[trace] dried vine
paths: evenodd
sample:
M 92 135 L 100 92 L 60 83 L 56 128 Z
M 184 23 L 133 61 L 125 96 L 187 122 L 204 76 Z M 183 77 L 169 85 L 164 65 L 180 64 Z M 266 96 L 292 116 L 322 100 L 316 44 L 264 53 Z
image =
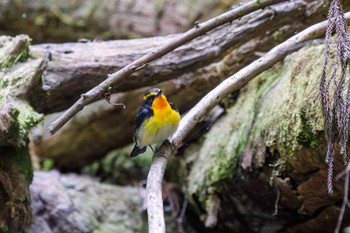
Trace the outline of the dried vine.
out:
M 338 141 L 340 145 L 340 153 L 343 157 L 344 163 L 347 163 L 347 150 L 349 125 L 350 103 L 350 83 L 348 79 L 349 74 L 350 42 L 349 32 L 347 30 L 346 21 L 344 17 L 344 13 L 339 0 L 333 0 L 330 5 L 328 17 L 328 22 L 325 39 L 326 43 L 324 58 L 324 62 L 321 76 L 320 87 L 320 92 L 322 107 L 324 118 L 325 129 L 327 140 L 327 148 L 326 163 L 328 166 L 328 174 L 327 181 L 328 193 L 333 194 L 333 167 L 335 152 L 335 145 Z M 335 38 L 331 39 L 333 34 L 335 34 Z M 333 56 L 333 49 L 335 49 L 335 53 Z
M 350 34 L 347 29 L 347 26 L 340 0 L 333 0 L 330 6 L 328 16 L 328 23 L 325 38 L 326 44 L 324 56 L 324 60 L 320 84 L 320 92 L 324 121 L 325 129 L 327 140 L 327 148 L 326 163 L 328 166 L 328 172 L 327 183 L 328 193 L 333 194 L 333 168 L 335 152 L 335 144 L 339 142 L 340 148 L 340 153 L 343 157 L 343 161 L 348 164 L 345 170 L 341 175 L 345 175 L 343 201 L 338 218 L 337 225 L 335 229 L 335 233 L 339 233 L 346 208 L 349 202 L 348 198 L 349 190 L 350 167 L 348 161 L 348 152 L 347 152 L 349 132 L 350 102 L 350 79 L 349 81 L 350 68 L 349 64 L 350 60 Z M 334 38 L 331 37 L 335 34 Z

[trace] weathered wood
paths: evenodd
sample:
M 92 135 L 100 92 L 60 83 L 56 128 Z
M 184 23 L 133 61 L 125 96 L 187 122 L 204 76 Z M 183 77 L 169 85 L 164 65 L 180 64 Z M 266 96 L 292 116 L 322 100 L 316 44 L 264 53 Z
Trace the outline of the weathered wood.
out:
M 310 23 L 314 22 L 325 9 L 313 1 L 308 5 L 300 1 L 290 3 L 284 4 L 279 7 L 255 13 L 231 25 L 227 25 L 177 50 L 165 57 L 151 64 L 125 81 L 118 89 L 122 91 L 142 86 L 151 85 L 178 76 L 178 78 L 171 81 L 158 84 L 182 112 L 187 110 L 207 92 L 221 82 L 224 78 L 238 70 L 256 58 L 256 51 L 265 52 L 274 44 Z M 141 102 L 141 97 L 145 89 L 139 91 L 117 94 L 112 102 L 124 103 L 127 108 L 122 111 L 102 101 L 92 105 L 76 116 L 72 122 L 52 136 L 45 130 L 54 117 L 48 117 L 42 129 L 35 131 L 32 148 L 36 155 L 45 158 L 53 158 L 58 166 L 69 168 L 78 168 L 102 156 L 110 150 L 130 142 L 136 112 Z M 45 74 L 44 84 L 47 89 L 48 96 L 41 98 L 44 103 L 38 108 L 45 112 L 49 112 L 67 106 L 82 93 L 106 77 L 108 73 L 125 65 L 133 59 L 147 52 L 163 40 L 167 40 L 172 37 L 149 39 L 81 44 L 47 45 L 36 46 L 31 48 L 34 56 L 42 56 L 46 51 L 51 53 L 52 59 Z M 305 17 L 306 12 L 311 15 L 304 21 L 296 20 Z M 203 67 L 207 63 L 212 62 L 221 58 L 217 63 Z M 273 35 L 262 33 L 267 27 Z M 216 40 L 216 47 L 207 45 Z M 289 26 L 290 21 L 298 22 Z M 117 52 L 121 56 L 113 57 Z M 66 89 L 73 90 L 67 93 Z M 73 147 L 72 140 L 76 143 Z M 114 61 L 118 61 L 117 67 Z M 108 49 L 111 53 L 104 51 Z
M 309 24 L 319 19 L 325 9 L 320 2 L 306 4 L 302 1 L 282 4 L 281 6 L 255 13 L 242 19 L 238 22 L 227 25 L 177 50 L 160 60 L 148 65 L 145 69 L 136 73 L 122 84 L 117 90 L 129 90 L 137 87 L 154 84 L 175 77 L 180 77 L 174 80 L 158 84 L 182 112 L 186 111 L 206 93 L 214 87 L 230 74 L 235 72 L 253 60 L 256 56 L 255 51 L 264 52 L 280 41 Z M 42 130 L 34 131 L 32 148 L 34 153 L 40 157 L 53 158 L 58 166 L 69 168 L 78 168 L 102 156 L 112 149 L 124 145 L 132 140 L 131 136 L 135 114 L 141 102 L 141 97 L 145 89 L 136 91 L 118 94 L 114 97 L 113 102 L 123 103 L 128 107 L 122 111 L 101 101 L 92 105 L 76 116 L 72 122 L 52 136 L 47 133 L 46 129 L 52 117 L 45 122 Z M 45 75 L 45 85 L 50 95 L 40 99 L 48 103 L 39 103 L 38 108 L 46 112 L 52 111 L 56 108 L 68 105 L 74 99 L 83 91 L 91 86 L 96 85 L 97 81 L 105 78 L 106 73 L 119 68 L 114 65 L 112 57 L 117 55 L 118 47 L 106 46 L 114 43 L 119 46 L 120 56 L 115 59 L 120 62 L 120 66 L 124 65 L 122 57 L 129 62 L 139 54 L 143 54 L 160 42 L 170 37 L 125 41 L 84 44 L 66 44 L 61 47 L 54 45 L 32 47 L 34 56 L 42 56 L 46 51 L 51 52 L 53 58 Z M 96 49 L 100 46 L 108 47 L 111 54 L 107 52 L 103 55 Z M 95 57 L 83 52 L 83 48 L 88 48 Z M 301 23 L 287 24 L 292 18 Z M 270 34 L 265 32 L 266 27 L 271 29 Z M 218 61 L 210 65 L 205 66 L 208 62 Z M 296 20 L 304 17 L 308 20 L 302 21 Z M 211 42 L 215 41 L 215 46 L 208 46 Z M 68 48 L 72 49 L 73 53 L 67 52 Z M 100 62 L 95 63 L 96 56 Z M 67 89 L 73 90 L 68 94 Z M 75 145 L 71 143 L 74 139 Z
M 24 1 L 7 0 L 5 1 L 0 1 L 0 34 L 13 35 L 24 33 L 30 36 L 37 43 L 47 41 L 55 42 L 72 41 L 76 41 L 82 38 L 102 39 L 125 38 L 146 37 L 180 32 L 193 25 L 195 21 L 209 18 L 235 4 L 236 0 L 225 1 L 197 0 L 189 0 L 173 1 L 169 0 L 157 1 L 137 0 L 139 1 L 119 0 L 98 1 L 94 0 L 77 0 L 73 2 L 69 0 L 53 1 L 34 0 Z
M 312 110 L 317 109 L 317 95 L 309 88 L 315 86 L 314 81 L 310 76 L 318 67 L 309 67 L 302 72 L 301 68 L 310 60 L 314 50 L 310 50 L 305 54 L 296 54 L 297 61 L 290 66 L 289 77 L 272 83 L 262 81 L 253 84 L 244 91 L 229 116 L 222 120 L 229 124 L 218 124 L 211 134 L 207 136 L 200 155 L 190 154 L 196 163 L 191 169 L 188 195 L 198 197 L 199 210 L 206 209 L 207 227 L 216 227 L 220 231 L 242 231 L 269 232 L 279 229 L 283 231 L 319 231 L 331 228 L 338 211 L 336 204 L 341 199 L 342 184 L 337 182 L 335 196 L 330 197 L 326 194 L 325 183 L 325 167 L 323 163 L 323 147 L 322 130 L 319 113 Z M 15 58 L 1 70 L 1 102 L 0 125 L 8 128 L 0 132 L 0 184 L 0 231 L 17 232 L 21 225 L 29 222 L 28 187 L 32 174 L 26 145 L 27 133 L 30 128 L 39 121 L 39 117 L 25 101 L 28 97 L 39 108 L 41 103 L 40 97 L 47 97 L 50 92 L 37 93 L 41 76 L 46 64 L 43 53 L 33 60 L 24 62 L 27 53 L 20 50 L 22 55 L 12 56 Z M 67 168 L 79 168 L 87 163 L 99 158 L 118 143 L 123 146 L 130 138 L 124 127 L 132 130 L 132 123 L 125 124 L 125 119 L 132 121 L 140 101 L 134 96 L 142 96 L 143 89 L 128 93 L 121 93 L 113 96 L 114 100 L 126 103 L 132 111 L 123 115 L 121 111 L 101 101 L 87 107 L 86 115 L 78 116 L 64 131 L 68 136 L 66 140 L 62 135 L 54 140 L 46 140 L 44 133 L 33 134 L 33 143 L 45 147 L 32 149 L 44 155 L 62 146 L 66 152 L 59 151 L 61 158 L 53 157 L 58 165 Z M 229 53 L 220 54 L 211 61 L 218 61 L 211 65 L 203 66 L 210 62 L 204 59 L 193 66 L 197 70 L 183 69 L 181 78 L 162 83 L 163 87 L 170 97 L 176 101 L 183 111 L 192 106 L 195 101 L 229 74 L 252 60 L 253 48 L 268 49 L 270 45 L 287 36 L 294 30 L 302 28 L 304 24 L 295 24 L 290 27 L 286 26 L 276 33 L 273 42 L 270 36 L 255 36 Z M 56 177 L 57 185 L 62 192 L 72 189 L 70 182 L 63 182 Z M 50 209 L 45 209 L 50 213 L 44 216 L 48 221 L 43 223 L 40 219 L 36 227 L 46 227 L 50 225 L 50 216 L 56 216 Z M 42 207 L 42 193 L 38 192 L 35 200 L 39 199 L 38 210 Z M 65 229 L 66 219 L 62 218 L 58 229 Z M 276 218 L 267 214 L 276 210 L 275 206 L 279 207 Z M 342 169 L 341 159 L 336 164 L 336 173 Z M 94 227 L 80 224 L 81 229 L 91 229 Z M 37 187 L 42 189 L 53 184 L 46 181 L 45 185 Z M 267 80 L 277 74 L 270 70 Z M 135 84 L 120 90 L 127 90 L 135 88 Z M 92 187 L 81 185 L 90 192 Z M 116 134 L 114 124 L 118 124 L 118 133 Z M 69 212 L 71 206 L 62 206 Z M 111 113 L 119 116 L 111 119 Z M 84 182 L 78 178 L 78 186 Z M 302 7 L 297 13 L 304 14 Z M 46 200 L 55 201 L 52 196 Z M 73 148 L 72 141 L 78 142 Z M 323 8 L 315 8 L 321 10 L 313 12 L 322 12 Z M 310 17 L 308 23 L 316 18 Z M 181 171 L 190 168 L 184 166 Z M 89 140 L 83 139 L 88 134 Z M 15 65 L 11 63 L 24 61 Z M 62 88 L 61 93 L 68 91 Z M 304 81 L 299 83 L 299 78 Z M 38 232 L 37 228 L 32 232 Z
M 284 27 L 292 19 L 296 20 L 306 16 L 309 11 L 309 5 L 302 1 L 289 2 L 260 11 L 255 12 L 236 21 L 216 29 L 202 37 L 198 38 L 160 59 L 150 64 L 130 77 L 117 87 L 117 91 L 121 92 L 139 87 L 151 85 L 187 74 L 214 62 L 222 59 L 232 51 L 239 48 L 248 41 L 255 39 L 281 40 L 292 33 L 308 25 L 302 22 L 286 29 Z M 80 97 L 81 93 L 86 92 L 106 78 L 108 74 L 114 72 L 127 65 L 134 60 L 157 48 L 159 44 L 163 44 L 172 40 L 176 35 L 171 36 L 132 40 L 128 40 L 101 42 L 73 43 L 61 44 L 44 44 L 31 47 L 31 56 L 36 57 L 41 57 L 49 54 L 51 60 L 45 73 L 42 101 L 33 101 L 34 106 L 41 112 L 47 113 L 65 109 Z M 258 50 L 264 52 L 271 48 L 273 43 L 267 43 Z M 246 48 L 249 52 L 257 47 Z M 319 13 L 324 9 L 318 7 Z M 270 29 L 267 33 L 266 28 Z

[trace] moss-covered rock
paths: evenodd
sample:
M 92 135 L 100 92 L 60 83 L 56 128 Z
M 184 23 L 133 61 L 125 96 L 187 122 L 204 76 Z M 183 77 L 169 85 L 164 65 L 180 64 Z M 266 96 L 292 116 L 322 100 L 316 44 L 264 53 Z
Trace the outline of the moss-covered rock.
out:
M 253 122 L 255 118 L 256 105 L 261 96 L 268 87 L 278 78 L 280 65 L 269 71 L 269 75 L 255 80 L 241 91 L 240 97 L 232 108 L 228 109 L 227 115 L 221 119 L 215 125 L 205 137 L 204 141 L 199 150 L 194 152 L 198 154 L 196 160 L 191 169 L 189 176 L 189 191 L 194 193 L 204 187 L 210 187 L 218 181 L 228 178 L 232 178 L 235 174 L 236 169 L 240 156 L 244 151 Z M 211 192 L 216 192 L 211 187 Z M 189 148 L 191 155 L 193 152 Z M 204 193 L 208 192 L 206 189 Z
M 91 177 L 73 174 L 63 175 L 56 171 L 44 172 L 36 171 L 33 183 L 31 186 L 31 197 L 33 213 L 33 224 L 23 231 L 27 233 L 50 232 L 59 232 L 63 233 L 82 232 L 100 233 L 117 232 L 131 233 L 138 232 L 143 232 L 144 224 L 141 213 L 139 208 L 141 200 L 138 187 L 124 187 L 99 183 Z
M 33 174 L 31 161 L 28 150 L 28 133 L 40 120 L 41 116 L 31 107 L 27 100 L 28 96 L 33 94 L 33 89 L 40 84 L 42 72 L 44 71 L 46 63 L 45 59 L 28 60 L 28 47 L 30 43 L 29 37 L 24 35 L 20 35 L 15 37 L 0 36 L 0 153 L 0 229 L 5 230 L 10 233 L 15 233 L 19 232 L 23 225 L 29 224 L 31 220 L 29 185 L 32 180 Z
M 193 195 L 197 201 L 192 203 L 204 211 L 202 218 L 208 226 L 215 226 L 222 231 L 243 232 L 241 231 L 260 232 L 268 228 L 271 232 L 278 230 L 288 230 L 293 224 L 306 224 L 310 232 L 315 232 L 323 226 L 325 222 L 313 219 L 314 213 L 322 213 L 323 207 L 337 204 L 341 200 L 342 190 L 342 183 L 338 182 L 335 186 L 335 195 L 330 197 L 327 193 L 326 182 L 326 167 L 324 163 L 324 155 L 326 151 L 323 135 L 323 120 L 318 92 L 319 80 L 322 64 L 323 45 L 314 45 L 304 48 L 289 56 L 281 63 L 266 71 L 247 85 L 241 92 L 235 104 L 228 110 L 226 115 L 214 126 L 199 145 L 192 145 L 187 152 L 186 158 L 189 163 L 193 163 L 190 169 L 188 179 L 188 191 L 189 196 Z M 339 172 L 344 167 L 339 159 L 335 166 L 335 172 Z M 328 217 L 336 221 L 338 212 L 334 211 Z M 298 226 L 299 233 L 302 228 Z M 217 218 L 214 222 L 210 220 Z
M 136 184 L 141 181 L 146 179 L 147 173 L 151 163 L 153 154 L 149 147 L 146 152 L 140 156 L 131 159 L 129 155 L 134 145 L 130 145 L 120 149 L 114 150 L 110 152 L 102 159 L 93 163 L 90 165 L 83 168 L 82 171 L 83 173 L 99 177 L 101 181 L 121 185 L 125 185 Z

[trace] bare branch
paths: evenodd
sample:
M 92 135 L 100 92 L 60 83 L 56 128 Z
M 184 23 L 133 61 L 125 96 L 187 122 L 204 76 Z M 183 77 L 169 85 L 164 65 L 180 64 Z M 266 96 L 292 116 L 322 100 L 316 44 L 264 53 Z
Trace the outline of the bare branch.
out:
M 219 26 L 230 22 L 253 11 L 260 9 L 273 4 L 285 1 L 286 0 L 261 0 L 259 1 L 252 1 L 249 3 L 243 5 L 200 24 L 196 24 L 195 27 L 184 33 L 170 42 L 147 54 L 138 59 L 126 66 L 122 69 L 112 74 L 103 82 L 86 93 L 81 95 L 80 99 L 67 110 L 66 112 L 50 125 L 49 130 L 52 134 L 56 132 L 69 120 L 77 113 L 85 107 L 88 104 L 96 100 L 107 91 L 109 87 L 120 84 L 120 83 L 125 77 L 129 76 L 136 71 L 142 68 L 150 62 L 168 53 L 195 38 L 200 36 L 213 29 Z
M 340 232 L 341 226 L 345 212 L 347 204 L 348 206 L 349 201 L 348 196 L 349 192 L 349 188 L 350 172 L 349 174 L 350 167 L 350 163 L 348 162 L 346 169 L 343 171 L 347 172 L 345 174 L 344 189 L 343 200 L 342 204 L 338 218 L 336 227 L 334 232 L 336 233 Z
M 299 44 L 309 40 L 315 39 L 324 34 L 324 31 L 327 25 L 327 21 L 323 21 L 306 29 L 284 42 L 270 50 L 267 54 L 255 61 L 224 81 L 199 101 L 183 118 L 180 123 L 178 130 L 170 140 L 173 148 L 177 148 L 193 127 L 203 118 L 206 113 L 225 98 L 229 94 L 236 91 L 258 75 L 272 66 L 292 52 L 299 49 Z M 172 152 L 169 145 L 164 143 L 157 152 L 155 156 L 149 172 L 147 186 L 147 206 L 149 226 L 149 232 L 156 233 L 165 231 L 161 190 L 161 181 L 162 181 L 168 159 Z M 350 12 L 344 15 L 348 21 L 350 17 Z

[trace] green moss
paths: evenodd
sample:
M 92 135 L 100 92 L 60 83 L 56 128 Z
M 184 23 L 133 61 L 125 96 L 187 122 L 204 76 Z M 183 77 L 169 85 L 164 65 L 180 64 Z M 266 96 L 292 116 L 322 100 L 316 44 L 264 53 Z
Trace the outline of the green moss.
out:
M 20 173 L 24 175 L 24 176 L 28 182 L 29 185 L 32 181 L 33 177 L 33 173 L 32 164 L 29 152 L 27 145 L 24 146 L 16 147 L 16 155 L 13 156 L 12 159 L 15 164 L 16 167 L 21 171 Z
M 42 163 L 42 165 L 41 170 L 46 171 L 48 171 L 52 169 L 54 165 L 54 160 L 50 159 L 45 159 Z
M 120 149 L 114 150 L 108 153 L 103 159 L 85 167 L 82 170 L 83 173 L 87 174 L 100 176 L 104 180 L 108 178 L 107 182 L 111 182 L 121 184 L 126 184 L 132 182 L 131 179 L 143 179 L 147 172 L 152 162 L 153 153 L 149 148 L 145 153 L 134 158 L 130 158 L 129 155 L 132 149 L 133 145 L 129 145 Z
M 281 65 L 278 65 L 269 71 L 269 75 L 262 77 L 251 82 L 251 84 L 242 90 L 236 104 L 228 111 L 227 115 L 220 119 L 205 137 L 205 139 L 198 152 L 198 156 L 190 172 L 188 184 L 190 193 L 198 193 L 200 189 L 202 194 L 221 192 L 220 182 L 226 179 L 234 176 L 238 161 L 246 146 L 250 130 L 255 118 L 255 113 L 257 104 L 260 98 L 264 95 L 266 91 L 280 75 L 280 69 Z M 200 195 L 200 199 L 205 200 L 206 198 Z
M 25 35 L 20 35 L 15 37 L 1 36 L 0 39 L 0 71 L 11 66 L 19 61 L 22 61 L 27 59 L 29 55 L 29 49 L 30 41 L 31 41 L 29 37 Z
M 322 63 L 323 45 L 306 47 L 289 56 L 282 62 L 261 74 L 240 91 L 240 95 L 234 105 L 227 111 L 227 115 L 218 121 L 205 137 L 203 143 L 197 147 L 199 151 L 192 156 L 196 156 L 188 178 L 189 193 L 196 193 L 203 204 L 211 194 L 224 192 L 225 182 L 232 179 L 235 175 L 238 162 L 242 155 L 251 156 L 252 162 L 251 166 L 263 166 L 268 156 L 276 150 L 280 156 L 271 158 L 270 162 L 275 164 L 271 167 L 272 177 L 281 175 L 286 170 L 285 161 L 289 158 L 293 158 L 297 151 L 304 147 L 316 147 L 319 132 L 323 130 L 323 123 L 318 92 L 320 69 Z M 269 177 L 262 177 L 265 181 L 269 182 Z M 264 156 L 260 162 L 259 157 Z M 266 150 L 272 152 L 266 154 Z
M 24 102 L 17 102 L 18 104 L 12 109 L 11 110 L 10 114 L 13 120 L 13 123 L 11 128 L 10 126 L 11 133 L 10 131 L 10 135 L 12 135 L 11 139 L 7 139 L 14 145 L 22 145 L 22 146 L 26 145 L 27 141 L 27 137 L 29 132 L 36 124 L 40 122 L 41 118 L 40 114 L 39 114 L 28 104 Z
M 3 233 L 4 231 L 4 233 L 9 231 L 9 229 L 7 225 L 3 225 L 0 229 Z
M 250 141 L 255 142 L 259 142 L 263 141 L 267 147 L 275 148 L 282 154 L 293 156 L 296 151 L 300 149 L 305 145 L 316 144 L 317 133 L 323 129 L 323 124 L 318 93 L 318 81 L 321 70 L 322 58 L 319 54 L 322 54 L 323 46 L 313 46 L 309 48 L 305 48 L 298 52 L 290 56 L 285 60 L 284 71 L 274 85 L 269 88 L 267 93 L 259 100 L 258 111 L 259 113 L 255 120 L 250 137 Z M 268 75 L 269 70 L 261 75 L 262 76 Z M 307 62 L 312 59 L 314 62 Z
M 42 65 L 42 61 L 39 59 L 31 61 L 25 61 L 28 57 L 28 48 L 30 41 L 29 36 L 21 35 L 13 38 L 4 36 L 0 36 L 0 70 L 1 74 L 0 85 L 0 96 L 1 122 L 4 132 L 5 146 L 1 146 L 1 170 L 9 179 L 2 180 L 3 186 L 2 190 L 7 193 L 11 202 L 7 207 L 0 207 L 9 213 L 13 219 L 7 224 L 12 225 L 11 221 L 19 221 L 15 224 L 28 224 L 31 219 L 29 198 L 29 185 L 33 178 L 33 171 L 28 146 L 28 133 L 40 120 L 40 115 L 26 102 L 26 97 L 32 86 L 36 84 L 40 78 L 40 72 L 36 69 Z M 0 232 L 5 232 L 9 230 L 6 225 L 0 228 Z

